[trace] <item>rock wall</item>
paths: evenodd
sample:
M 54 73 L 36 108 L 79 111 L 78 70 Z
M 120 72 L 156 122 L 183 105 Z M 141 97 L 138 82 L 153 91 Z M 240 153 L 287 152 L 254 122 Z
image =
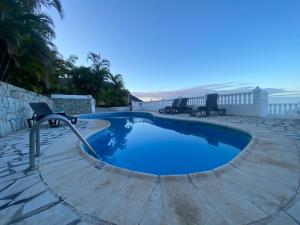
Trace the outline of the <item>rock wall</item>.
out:
M 46 102 L 50 107 L 54 111 L 63 111 L 70 115 L 91 113 L 95 112 L 95 100 L 89 95 L 62 95 L 58 94 L 47 97 L 0 81 L 0 138 L 12 132 L 28 127 L 27 123 L 27 119 L 32 117 L 33 113 L 32 109 L 30 108 L 29 103 L 34 102 Z
M 83 114 L 92 113 L 95 111 L 93 110 L 95 107 L 95 102 L 93 98 L 92 97 L 88 99 L 70 98 L 52 98 L 54 101 L 54 107 L 59 111 L 63 111 L 68 114 L 70 115 Z
M 28 104 L 31 102 L 45 102 L 52 108 L 54 108 L 54 103 L 52 99 L 48 97 L 41 95 L 35 93 L 0 81 L 0 138 L 10 133 L 21 129 L 27 127 L 27 123 L 26 119 L 32 117 L 33 112 Z

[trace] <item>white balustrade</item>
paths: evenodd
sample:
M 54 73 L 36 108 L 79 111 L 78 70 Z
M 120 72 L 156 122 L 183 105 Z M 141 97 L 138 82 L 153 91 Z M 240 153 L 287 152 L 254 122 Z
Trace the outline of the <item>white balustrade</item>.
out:
M 273 116 L 300 116 L 300 102 L 298 103 L 283 103 L 269 104 L 268 107 L 268 115 Z
M 248 92 L 237 93 L 231 94 L 220 94 L 218 100 L 218 104 L 219 108 L 226 108 L 226 115 L 256 116 L 269 116 L 267 115 L 276 116 L 300 116 L 300 103 L 296 104 L 268 104 L 268 94 L 264 91 L 257 87 L 253 90 Z M 165 100 L 163 99 L 158 101 L 140 102 L 133 102 L 133 110 L 138 111 L 157 111 L 161 108 L 172 105 L 174 99 Z M 190 97 L 188 102 L 188 106 L 204 106 L 206 101 L 206 96 L 200 96 L 198 97 Z

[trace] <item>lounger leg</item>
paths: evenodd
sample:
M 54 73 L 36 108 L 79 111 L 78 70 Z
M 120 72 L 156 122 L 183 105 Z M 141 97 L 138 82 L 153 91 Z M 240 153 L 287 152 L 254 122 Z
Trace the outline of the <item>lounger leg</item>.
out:
M 71 119 L 71 123 L 74 124 L 78 123 L 77 122 L 77 118 L 73 118 L 75 119 Z
M 59 121 L 55 120 L 48 120 L 48 122 L 51 128 L 58 127 L 59 125 Z
M 31 119 L 27 119 L 27 122 L 30 129 L 32 126 Z

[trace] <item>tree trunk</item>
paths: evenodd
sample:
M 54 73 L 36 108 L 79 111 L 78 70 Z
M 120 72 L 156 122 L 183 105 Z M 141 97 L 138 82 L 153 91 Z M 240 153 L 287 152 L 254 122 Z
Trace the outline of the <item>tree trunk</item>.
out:
M 9 84 L 11 76 L 12 73 L 10 73 L 12 72 L 8 73 L 8 75 L 6 79 L 6 83 L 7 81 Z
M 67 74 L 67 91 L 70 95 L 69 79 L 69 74 Z
M 0 71 L 0 75 L 2 70 L 3 72 L 3 67 L 6 60 L 5 61 L 6 57 L 7 53 L 6 55 L 4 51 L 3 53 L 3 57 L 1 58 Z
M 0 69 L 0 71 L 2 67 L 5 60 L 5 55 L 3 53 L 3 57 L 1 57 Z
M 5 81 L 5 74 L 6 74 L 9 67 L 11 61 L 11 57 L 9 57 L 8 63 L 7 63 L 5 68 L 1 77 L 1 81 Z

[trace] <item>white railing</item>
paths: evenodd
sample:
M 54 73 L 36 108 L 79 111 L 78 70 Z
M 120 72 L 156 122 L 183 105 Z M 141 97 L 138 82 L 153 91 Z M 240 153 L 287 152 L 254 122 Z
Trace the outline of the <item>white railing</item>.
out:
M 253 90 L 248 92 L 237 93 L 227 94 L 219 94 L 218 103 L 219 108 L 226 108 L 226 115 L 256 116 L 278 116 L 295 117 L 300 118 L 300 103 L 296 104 L 268 104 L 268 94 L 264 91 L 258 87 Z M 166 106 L 171 106 L 174 99 L 166 100 L 162 99 L 164 100 L 145 102 L 133 102 L 133 110 L 138 111 L 157 111 L 161 108 L 163 108 Z M 206 96 L 200 96 L 198 97 L 190 97 L 188 102 L 188 106 L 204 106 L 206 101 Z
M 223 105 L 242 104 L 253 104 L 253 92 L 244 92 L 246 93 L 227 94 L 223 94 L 219 95 L 218 101 L 218 105 Z M 205 105 L 206 97 L 204 96 L 200 96 L 202 97 L 193 97 L 189 98 L 188 105 Z
M 133 104 L 132 106 L 134 111 L 158 111 L 158 110 L 167 106 L 171 106 L 173 101 L 173 99 L 166 100 L 162 99 L 162 100 L 155 101 L 143 102 L 133 102 Z
M 286 117 L 300 116 L 300 102 L 298 103 L 284 103 L 268 104 L 268 115 L 273 116 L 288 116 Z
M 258 87 L 253 90 L 248 92 L 237 93 L 227 94 L 220 94 L 218 100 L 218 104 L 220 108 L 225 108 L 228 115 L 235 115 L 258 116 L 266 116 L 267 114 L 268 97 L 267 93 L 263 91 Z M 156 111 L 166 106 L 170 106 L 174 100 L 162 100 L 156 101 L 133 103 L 133 110 L 141 111 Z M 188 106 L 198 106 L 205 105 L 206 100 L 206 96 L 201 96 L 197 97 L 190 97 L 188 102 Z

